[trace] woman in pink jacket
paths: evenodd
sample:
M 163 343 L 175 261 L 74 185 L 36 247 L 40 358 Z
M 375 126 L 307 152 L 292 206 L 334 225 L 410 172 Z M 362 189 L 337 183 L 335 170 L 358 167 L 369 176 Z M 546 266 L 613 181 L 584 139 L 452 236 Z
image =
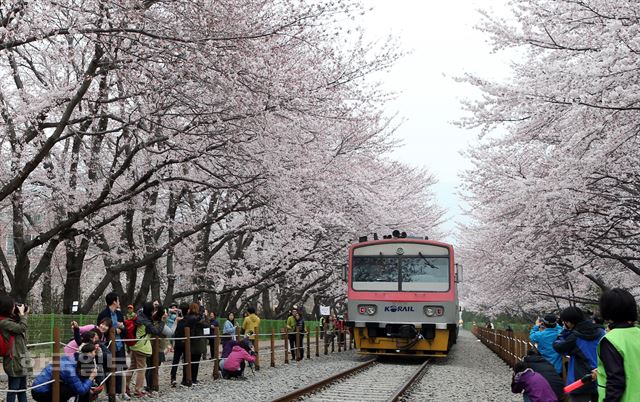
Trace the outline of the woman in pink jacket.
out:
M 239 345 L 235 345 L 227 358 L 223 360 L 222 369 L 222 376 L 226 379 L 233 377 L 242 377 L 245 365 L 244 361 L 253 362 L 256 360 L 255 353 L 252 349 L 247 350 Z
M 111 326 L 111 318 L 104 318 L 97 327 L 92 324 L 81 326 L 78 325 L 76 321 L 72 321 L 71 325 L 74 333 L 74 337 L 64 348 L 64 354 L 70 357 L 74 357 L 74 354 L 79 351 L 80 346 L 83 342 L 77 343 L 85 333 L 92 331 L 96 333 L 98 337 L 98 341 L 102 342 L 106 339 L 105 334 L 107 334 Z

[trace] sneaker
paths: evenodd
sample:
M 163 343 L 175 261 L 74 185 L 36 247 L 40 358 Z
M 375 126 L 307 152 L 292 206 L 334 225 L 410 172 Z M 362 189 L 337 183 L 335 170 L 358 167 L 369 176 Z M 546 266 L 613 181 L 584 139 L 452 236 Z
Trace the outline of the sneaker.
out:
M 175 388 L 177 386 L 177 382 L 174 380 L 172 381 L 171 382 L 171 387 Z
M 119 395 L 119 399 L 123 401 L 130 401 L 131 399 L 131 397 L 126 393 L 122 393 L 124 394 Z
M 142 398 L 148 396 L 148 393 L 144 391 L 138 391 L 134 392 L 133 396 L 137 398 Z
M 195 385 L 199 384 L 199 381 L 198 380 L 194 380 L 193 379 L 192 384 Z

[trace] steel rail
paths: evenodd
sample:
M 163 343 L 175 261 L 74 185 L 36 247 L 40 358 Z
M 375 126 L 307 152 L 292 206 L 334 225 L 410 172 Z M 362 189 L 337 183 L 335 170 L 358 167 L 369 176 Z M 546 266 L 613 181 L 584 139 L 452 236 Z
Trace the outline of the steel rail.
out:
M 387 402 L 395 402 L 399 401 L 402 395 L 411 387 L 424 376 L 430 360 L 426 360 L 407 381 L 399 387 L 389 399 L 387 399 Z
M 288 402 L 298 399 L 304 395 L 313 393 L 329 384 L 341 379 L 349 376 L 361 370 L 368 368 L 377 362 L 377 359 L 372 359 L 352 368 L 348 369 L 344 371 L 324 379 L 318 382 L 296 390 L 290 393 L 272 400 L 272 402 Z

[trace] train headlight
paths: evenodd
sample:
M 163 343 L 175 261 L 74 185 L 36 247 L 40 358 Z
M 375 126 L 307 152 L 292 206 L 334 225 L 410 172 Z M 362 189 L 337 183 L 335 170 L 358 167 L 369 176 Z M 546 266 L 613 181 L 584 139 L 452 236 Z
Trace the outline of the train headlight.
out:
M 375 315 L 377 308 L 375 305 L 358 305 L 358 312 L 363 315 Z
M 440 306 L 424 306 L 423 309 L 424 314 L 429 317 L 435 317 L 433 316 L 439 317 L 444 315 L 444 307 Z

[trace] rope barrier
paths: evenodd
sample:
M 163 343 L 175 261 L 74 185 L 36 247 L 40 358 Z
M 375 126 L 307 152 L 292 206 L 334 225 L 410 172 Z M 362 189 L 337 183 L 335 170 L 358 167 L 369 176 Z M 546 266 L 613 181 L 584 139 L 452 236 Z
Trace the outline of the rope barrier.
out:
M 25 345 L 29 348 L 30 347 L 41 346 L 52 345 L 56 342 L 50 341 L 52 342 L 47 342 L 37 343 L 29 344 Z
M 4 389 L 0 389 L 0 392 L 9 393 L 14 393 L 27 392 L 33 389 L 39 388 L 45 386 L 54 382 L 54 380 L 50 380 L 50 381 L 34 386 L 28 387 L 26 389 L 14 390 Z
M 99 386 L 102 386 L 113 374 L 114 373 L 109 373 L 99 384 Z

